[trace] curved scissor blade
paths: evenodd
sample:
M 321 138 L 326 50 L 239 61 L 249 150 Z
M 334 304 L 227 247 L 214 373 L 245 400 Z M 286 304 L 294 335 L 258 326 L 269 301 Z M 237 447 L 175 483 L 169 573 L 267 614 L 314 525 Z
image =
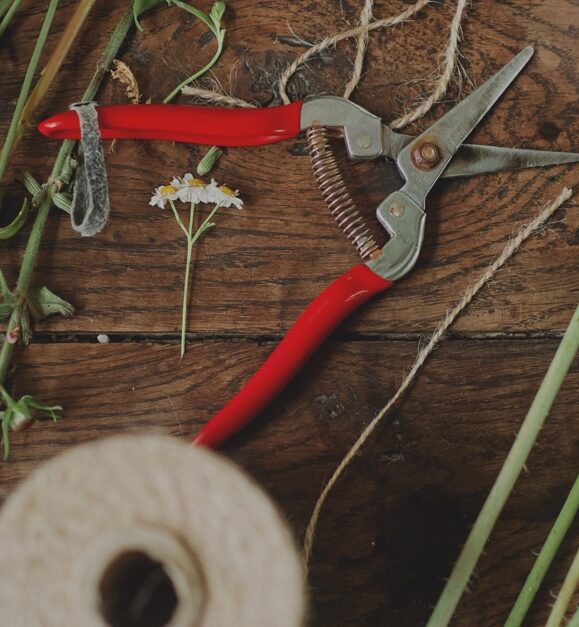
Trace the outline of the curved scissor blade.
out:
M 470 144 L 462 144 L 439 178 L 448 178 L 463 177 L 495 172 L 548 166 L 579 162 L 579 153 L 533 150 Z M 413 141 L 415 137 L 393 131 L 384 125 L 383 134 L 384 156 L 396 160 L 400 151 Z
M 461 145 L 483 117 L 500 97 L 530 59 L 534 51 L 532 47 L 527 47 L 517 55 L 499 71 L 441 118 L 400 152 L 397 161 L 398 167 L 407 182 L 402 190 L 423 208 L 428 193 Z M 430 169 L 420 169 L 415 166 L 412 159 L 413 148 L 422 142 L 428 142 L 437 146 L 440 152 L 440 161 Z

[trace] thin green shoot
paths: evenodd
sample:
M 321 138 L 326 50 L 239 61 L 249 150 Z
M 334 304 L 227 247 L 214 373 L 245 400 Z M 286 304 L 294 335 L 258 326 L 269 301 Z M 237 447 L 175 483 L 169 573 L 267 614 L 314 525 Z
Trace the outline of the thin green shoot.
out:
M 573 315 L 571 321 L 515 440 L 492 488 L 474 525 L 428 622 L 426 627 L 446 627 L 449 622 L 468 583 L 492 530 L 523 467 L 553 404 L 565 376 L 579 348 L 579 305 Z

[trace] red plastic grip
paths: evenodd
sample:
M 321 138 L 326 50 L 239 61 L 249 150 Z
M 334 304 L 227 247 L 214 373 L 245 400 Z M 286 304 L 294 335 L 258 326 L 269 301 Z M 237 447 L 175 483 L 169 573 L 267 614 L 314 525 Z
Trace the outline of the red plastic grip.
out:
M 231 109 L 178 105 L 145 104 L 97 106 L 101 137 L 164 140 L 169 140 L 210 145 L 231 146 L 251 146 L 271 143 L 298 136 L 301 130 L 300 121 L 302 102 L 296 102 L 292 104 L 274 107 L 250 109 Z M 80 139 L 78 115 L 73 111 L 67 111 L 53 116 L 40 123 L 38 129 L 43 135 L 58 139 Z
M 345 273 L 324 290 L 307 308 L 261 367 L 246 384 L 201 430 L 194 440 L 195 444 L 217 447 L 246 425 L 269 404 L 286 386 L 315 351 L 338 325 L 351 313 L 374 295 L 390 287 L 392 282 L 377 275 L 363 264 L 359 264 Z

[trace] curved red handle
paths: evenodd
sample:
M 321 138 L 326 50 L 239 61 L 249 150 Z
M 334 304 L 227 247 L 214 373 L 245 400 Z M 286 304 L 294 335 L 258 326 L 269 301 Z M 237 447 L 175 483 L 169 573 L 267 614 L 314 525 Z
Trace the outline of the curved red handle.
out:
M 121 138 L 169 140 L 210 145 L 231 146 L 249 146 L 271 143 L 298 136 L 300 132 L 301 101 L 292 104 L 274 107 L 249 109 L 232 109 L 177 105 L 144 104 L 99 106 L 97 110 L 102 138 Z M 78 116 L 74 111 L 67 111 L 48 118 L 39 124 L 38 129 L 43 135 L 58 139 L 80 139 Z
M 363 264 L 359 264 L 341 276 L 322 292 L 307 308 L 261 367 L 245 385 L 201 430 L 194 440 L 195 444 L 217 447 L 245 426 L 273 400 L 287 385 L 313 353 L 336 327 L 352 312 L 374 295 L 390 287 L 392 282 L 377 275 Z

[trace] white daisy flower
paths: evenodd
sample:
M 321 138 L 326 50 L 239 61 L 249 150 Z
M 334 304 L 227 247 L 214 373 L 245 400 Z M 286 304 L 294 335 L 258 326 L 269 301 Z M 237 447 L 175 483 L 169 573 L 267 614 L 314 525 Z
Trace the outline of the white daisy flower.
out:
M 210 199 L 210 201 L 221 207 L 229 207 L 233 205 L 238 209 L 243 208 L 243 203 L 242 199 L 238 197 L 238 190 L 233 190 L 225 185 L 219 186 L 215 180 L 211 178 L 211 183 L 207 187 Z
M 176 200 L 178 197 L 178 189 L 175 185 L 171 184 L 172 185 L 163 185 L 156 188 L 155 192 L 152 196 L 149 204 L 152 206 L 157 206 L 161 208 L 164 208 L 167 202 Z
M 194 177 L 191 173 L 186 173 L 181 180 L 175 179 L 172 184 L 177 183 L 178 191 L 178 197 L 182 202 L 205 203 L 209 202 L 209 194 L 207 188 L 208 186 L 206 182 L 199 178 Z

